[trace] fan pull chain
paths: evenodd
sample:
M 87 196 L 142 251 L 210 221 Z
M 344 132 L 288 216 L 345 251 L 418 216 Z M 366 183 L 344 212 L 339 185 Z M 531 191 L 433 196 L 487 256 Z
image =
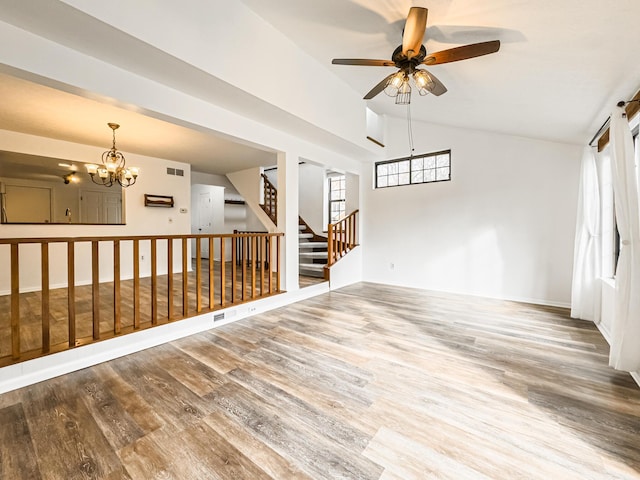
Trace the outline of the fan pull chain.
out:
M 410 104 L 407 104 L 407 115 L 408 135 L 410 152 L 409 153 L 409 158 L 413 158 L 414 148 L 413 138 L 412 125 L 411 115 Z

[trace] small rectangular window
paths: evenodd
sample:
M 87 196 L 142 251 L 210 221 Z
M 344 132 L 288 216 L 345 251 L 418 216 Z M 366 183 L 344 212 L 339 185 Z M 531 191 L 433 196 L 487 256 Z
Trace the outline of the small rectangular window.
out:
M 375 188 L 381 188 L 404 185 L 447 181 L 451 179 L 451 150 L 425 154 L 408 158 L 404 158 L 375 163 Z
M 328 177 L 329 187 L 329 213 L 330 223 L 334 223 L 345 216 L 346 204 L 346 182 L 344 174 Z

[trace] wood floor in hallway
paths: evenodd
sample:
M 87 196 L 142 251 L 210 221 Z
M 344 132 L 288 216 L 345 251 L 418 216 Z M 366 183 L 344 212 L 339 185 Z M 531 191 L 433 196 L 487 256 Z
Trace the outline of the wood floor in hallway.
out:
M 628 375 L 607 367 L 608 346 L 592 324 L 570 319 L 564 309 L 444 294 L 362 283 L 0 396 L 0 479 L 15 479 L 371 479 L 640 479 L 640 390 Z

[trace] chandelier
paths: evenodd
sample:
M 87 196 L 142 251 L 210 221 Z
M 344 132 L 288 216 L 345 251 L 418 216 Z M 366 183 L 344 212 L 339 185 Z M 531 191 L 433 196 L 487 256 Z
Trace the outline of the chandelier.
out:
M 399 105 L 406 105 L 410 104 L 411 98 L 411 87 L 409 83 L 410 76 L 412 78 L 421 96 L 427 95 L 435 85 L 432 79 L 425 70 L 415 69 L 408 71 L 403 69 L 399 71 L 390 78 L 386 84 L 384 91 L 389 97 L 395 97 L 395 103 Z
M 129 187 L 135 183 L 139 174 L 139 168 L 135 167 L 131 167 L 127 168 L 124 155 L 116 149 L 115 131 L 121 126 L 115 123 L 107 123 L 113 132 L 113 138 L 112 149 L 105 151 L 102 155 L 102 165 L 90 164 L 86 165 L 87 171 L 94 183 L 102 186 L 111 187 L 117 183 L 123 187 Z

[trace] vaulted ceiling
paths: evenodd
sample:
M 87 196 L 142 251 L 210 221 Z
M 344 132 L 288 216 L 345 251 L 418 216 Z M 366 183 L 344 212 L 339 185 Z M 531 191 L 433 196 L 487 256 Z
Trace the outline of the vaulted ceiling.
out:
M 450 90 L 440 97 L 414 97 L 411 104 L 412 117 L 419 120 L 563 142 L 586 143 L 620 99 L 629 98 L 640 88 L 640 30 L 637 26 L 640 4 L 637 0 L 618 0 L 611 2 L 596 0 L 418 0 L 329 0 L 310 2 L 295 0 L 241 0 L 323 64 L 363 96 L 379 81 L 394 70 L 389 67 L 332 66 L 331 58 L 361 58 L 390 59 L 392 51 L 401 43 L 404 21 L 411 5 L 429 8 L 425 44 L 429 53 L 465 44 L 498 39 L 502 44 L 500 53 L 429 68 Z M 382 94 L 368 103 L 376 112 L 403 117 L 407 109 L 395 105 L 392 99 Z
M 298 0 L 242 0 L 243 4 L 289 40 L 294 49 L 304 52 L 293 59 L 279 51 L 261 52 L 260 58 L 231 39 L 219 38 L 222 48 L 233 51 L 229 58 L 239 58 L 257 87 L 266 75 L 289 74 L 312 66 L 316 77 L 335 78 L 335 83 L 295 84 L 309 98 L 335 100 L 340 88 L 356 100 L 340 108 L 373 110 L 394 117 L 404 117 L 408 111 L 383 94 L 368 102 L 359 99 L 393 69 L 388 67 L 356 67 L 331 65 L 331 58 L 354 57 L 388 59 L 401 40 L 404 20 L 412 4 L 429 8 L 425 44 L 429 53 L 469 43 L 498 39 L 503 43 L 497 54 L 429 68 L 450 90 L 440 97 L 414 95 L 410 113 L 415 120 L 562 142 L 585 144 L 618 101 L 631 96 L 640 86 L 640 29 L 636 28 L 640 7 L 638 0 L 606 2 L 599 0 L 497 0 L 489 2 L 474 0 L 330 0 L 302 2 Z M 9 2 L 0 13 L 0 19 L 78 50 L 150 78 L 164 73 L 172 89 L 191 83 L 192 94 L 230 109 L 242 107 L 241 115 L 250 115 L 263 122 L 336 149 L 362 149 L 355 139 L 341 138 L 325 126 L 316 125 L 279 103 L 256 90 L 226 85 L 228 78 L 216 79 L 215 62 L 175 57 L 170 48 L 159 49 L 148 43 L 154 31 L 166 31 L 151 24 L 159 18 L 149 15 L 149 37 L 142 38 L 120 28 L 131 27 L 130 19 L 109 4 L 90 4 L 77 0 L 34 0 L 30 2 Z M 91 98 L 1 75 L 0 86 L 4 105 L 0 107 L 0 128 L 95 145 L 109 146 L 110 134 L 102 118 L 123 124 L 117 140 L 124 150 L 128 138 L 135 143 L 127 150 L 147 155 L 191 162 L 195 170 L 223 173 L 242 166 L 273 163 L 274 153 L 268 148 L 248 144 L 188 125 L 177 125 L 169 120 L 95 96 Z M 240 8 L 216 1 L 216 14 L 224 17 L 227 8 Z M 239 35 L 255 36 L 257 32 L 243 32 L 243 20 L 232 23 Z M 103 20 L 76 8 L 103 9 Z M 208 2 L 192 0 L 184 8 L 202 8 Z M 136 4 L 115 2 L 121 8 L 143 8 Z M 260 49 L 259 37 L 245 43 Z M 242 159 L 237 163 L 223 163 L 230 158 Z M 48 14 L 34 19 L 46 6 Z M 334 109 L 336 118 L 345 113 Z M 103 47 L 109 38 L 111 48 Z M 260 61 L 261 69 L 252 69 Z M 205 33 L 215 38 L 215 31 Z

